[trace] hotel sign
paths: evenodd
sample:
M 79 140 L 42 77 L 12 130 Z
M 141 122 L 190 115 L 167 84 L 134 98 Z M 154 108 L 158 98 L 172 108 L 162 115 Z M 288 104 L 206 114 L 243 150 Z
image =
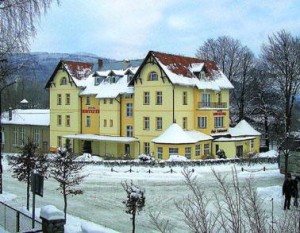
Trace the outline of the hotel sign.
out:
M 82 113 L 100 113 L 100 110 L 98 109 L 82 109 Z
M 214 112 L 213 115 L 216 116 L 225 116 L 226 114 L 226 112 L 220 111 L 216 111 L 218 112 Z
M 95 107 L 90 107 L 87 109 L 82 109 L 82 113 L 93 113 L 91 114 L 96 113 L 100 113 L 100 110 L 98 109 L 93 108 Z

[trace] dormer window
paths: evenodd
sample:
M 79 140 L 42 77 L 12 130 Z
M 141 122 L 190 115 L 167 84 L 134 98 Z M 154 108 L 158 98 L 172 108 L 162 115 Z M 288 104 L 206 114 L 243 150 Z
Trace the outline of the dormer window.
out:
M 200 71 L 199 75 L 199 79 L 201 79 L 205 78 L 205 72 L 204 71 Z
M 158 79 L 158 74 L 155 72 L 151 72 L 149 75 L 149 79 L 147 80 L 152 81 L 157 81 Z
M 96 76 L 95 79 L 95 84 L 96 86 L 100 84 L 102 82 L 103 78 L 103 77 Z
M 132 80 L 133 76 L 134 75 L 128 75 L 127 78 L 127 83 L 128 83 Z
M 67 78 L 65 77 L 63 77 L 60 82 L 60 85 L 67 85 Z

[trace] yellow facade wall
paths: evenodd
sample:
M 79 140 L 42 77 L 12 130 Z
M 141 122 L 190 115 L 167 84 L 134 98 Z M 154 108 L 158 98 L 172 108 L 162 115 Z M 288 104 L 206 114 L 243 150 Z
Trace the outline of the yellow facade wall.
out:
M 74 83 L 70 80 L 68 75 L 66 71 L 59 69 L 55 75 L 52 84 L 50 88 L 50 134 L 50 146 L 56 147 L 60 146 L 58 138 L 64 135 L 80 133 L 81 127 L 80 101 L 79 94 L 80 89 L 76 87 Z M 61 81 L 65 77 L 67 80 L 66 85 L 61 85 Z M 58 120 L 59 116 L 61 116 L 61 124 L 59 124 Z M 66 142 L 62 137 L 62 145 Z M 67 117 L 69 120 L 69 125 L 67 125 Z M 59 105 L 59 94 L 61 101 Z

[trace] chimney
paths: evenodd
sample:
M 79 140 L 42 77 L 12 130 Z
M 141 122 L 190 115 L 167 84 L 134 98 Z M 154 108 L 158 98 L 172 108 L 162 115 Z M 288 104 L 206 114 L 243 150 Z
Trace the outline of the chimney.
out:
M 9 121 L 13 120 L 12 119 L 12 109 L 13 108 L 9 107 Z
M 126 59 L 124 59 L 123 62 L 123 68 L 124 70 L 128 68 L 130 65 L 130 60 Z
M 98 62 L 98 70 L 101 70 L 103 67 L 103 63 L 104 63 L 103 59 L 100 59 L 99 57 Z

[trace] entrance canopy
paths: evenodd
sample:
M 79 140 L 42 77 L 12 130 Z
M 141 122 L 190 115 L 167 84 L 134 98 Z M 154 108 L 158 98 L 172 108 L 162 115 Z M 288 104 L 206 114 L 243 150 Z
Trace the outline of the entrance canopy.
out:
M 97 141 L 108 141 L 112 142 L 127 143 L 140 141 L 136 138 L 132 137 L 126 137 L 110 136 L 106 136 L 90 134 L 76 134 L 72 135 L 66 135 L 62 136 L 65 138 L 74 139 L 84 140 Z

